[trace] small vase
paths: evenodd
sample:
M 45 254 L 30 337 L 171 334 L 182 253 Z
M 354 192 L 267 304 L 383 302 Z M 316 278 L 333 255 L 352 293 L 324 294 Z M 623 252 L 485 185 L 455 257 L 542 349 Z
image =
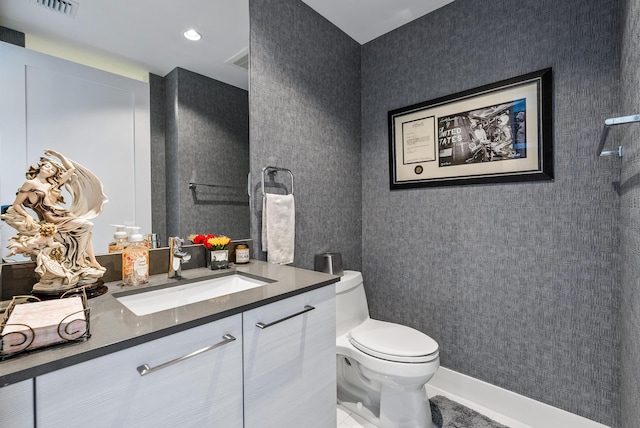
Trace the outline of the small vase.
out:
M 210 268 L 213 270 L 221 269 L 225 269 L 229 267 L 228 256 L 228 250 L 227 249 L 223 250 L 218 250 L 210 251 L 211 259 L 211 264 Z

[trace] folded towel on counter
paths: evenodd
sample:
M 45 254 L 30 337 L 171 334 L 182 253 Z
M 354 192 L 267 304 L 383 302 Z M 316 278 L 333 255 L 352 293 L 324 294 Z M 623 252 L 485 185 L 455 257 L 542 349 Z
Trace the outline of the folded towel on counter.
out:
M 268 262 L 279 264 L 288 264 L 293 263 L 294 258 L 295 236 L 295 205 L 294 198 L 292 194 L 283 195 L 279 194 L 265 194 L 263 201 L 262 226 L 262 251 L 268 253 L 267 258 Z
M 82 300 L 79 296 L 61 299 L 19 304 L 15 305 L 4 327 L 0 333 L 2 340 L 1 348 L 2 354 L 6 355 L 25 350 L 30 350 L 54 344 L 76 339 L 87 333 L 87 321 Z

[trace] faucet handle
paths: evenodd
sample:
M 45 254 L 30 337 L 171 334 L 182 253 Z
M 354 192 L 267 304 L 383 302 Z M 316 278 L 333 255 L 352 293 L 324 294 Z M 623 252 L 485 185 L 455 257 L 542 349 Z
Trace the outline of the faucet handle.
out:
M 173 249 L 174 247 L 178 247 L 179 248 L 184 244 L 184 240 L 182 238 L 178 237 L 169 237 L 169 246 Z
M 191 258 L 191 254 L 187 252 L 182 249 L 182 245 L 184 242 L 183 238 L 177 237 L 170 238 L 171 246 L 170 244 L 172 255 L 174 258 L 180 259 L 182 263 L 189 261 Z
M 169 269 L 168 278 L 181 278 L 181 265 L 191 259 L 191 255 L 188 253 L 182 250 L 183 239 L 179 237 L 170 237 L 168 238 L 170 250 L 169 253 L 170 260 L 169 261 Z

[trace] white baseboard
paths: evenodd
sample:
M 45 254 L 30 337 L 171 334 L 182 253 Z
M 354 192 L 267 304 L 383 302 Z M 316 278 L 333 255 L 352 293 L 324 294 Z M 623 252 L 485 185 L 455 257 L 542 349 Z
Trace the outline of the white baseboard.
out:
M 513 428 L 547 428 L 551 427 L 574 428 L 610 428 L 602 424 L 523 396 L 482 381 L 446 368 L 441 367 L 427 384 L 426 388 L 428 396 L 442 395 L 473 409 L 498 422 Z

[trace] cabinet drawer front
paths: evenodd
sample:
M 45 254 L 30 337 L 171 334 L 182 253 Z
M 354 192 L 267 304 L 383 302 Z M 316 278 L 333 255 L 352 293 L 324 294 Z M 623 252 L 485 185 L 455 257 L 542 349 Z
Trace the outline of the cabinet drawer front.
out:
M 38 427 L 84 427 L 88 426 L 107 427 L 123 426 L 132 427 L 196 427 L 209 426 L 242 427 L 242 345 L 241 314 L 197 327 L 118 352 L 44 375 L 36 378 L 36 414 Z M 223 335 L 232 335 L 235 340 L 185 359 L 189 354 L 225 341 Z M 159 370 L 141 376 L 137 368 L 146 365 Z
M 243 318 L 245 401 L 245 427 L 283 427 L 292 425 L 308 427 L 330 427 L 335 425 L 336 388 L 335 347 L 335 287 L 331 285 L 245 312 Z
M 33 384 L 33 380 L 26 380 L 21 382 L 0 388 L 0 427 L 23 428 L 30 428 L 34 426 L 34 419 Z

